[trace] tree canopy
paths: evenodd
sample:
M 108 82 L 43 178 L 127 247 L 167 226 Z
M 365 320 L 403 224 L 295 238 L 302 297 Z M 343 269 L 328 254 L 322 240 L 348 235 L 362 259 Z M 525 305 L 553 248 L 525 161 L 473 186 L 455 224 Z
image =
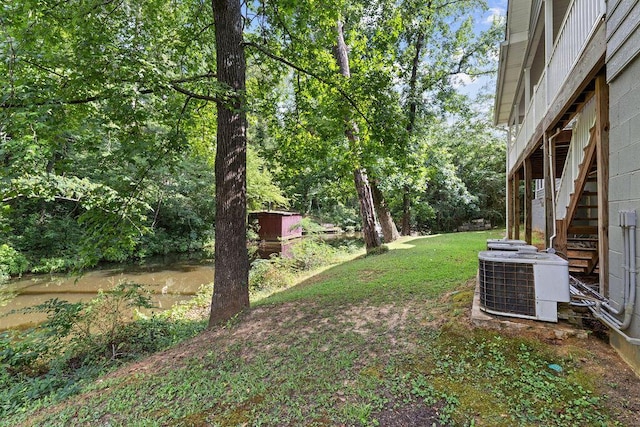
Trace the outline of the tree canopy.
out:
M 216 232 L 227 245 L 216 249 L 216 274 L 236 269 L 240 274 L 224 280 L 246 284 L 246 246 L 245 209 L 290 208 L 345 227 L 372 229 L 365 210 L 394 226 L 393 218 L 406 232 L 452 230 L 459 222 L 483 215 L 495 222 L 502 221 L 502 148 L 487 119 L 488 111 L 477 112 L 471 99 L 457 90 L 459 76 L 473 78 L 494 72 L 496 43 L 502 30 L 497 24 L 485 32 L 475 31 L 474 20 L 485 5 L 481 0 L 263 1 L 258 2 L 141 0 L 101 1 L 19 0 L 0 7 L 0 215 L 0 234 L 12 257 L 27 260 L 18 264 L 36 272 L 199 249 L 213 241 Z

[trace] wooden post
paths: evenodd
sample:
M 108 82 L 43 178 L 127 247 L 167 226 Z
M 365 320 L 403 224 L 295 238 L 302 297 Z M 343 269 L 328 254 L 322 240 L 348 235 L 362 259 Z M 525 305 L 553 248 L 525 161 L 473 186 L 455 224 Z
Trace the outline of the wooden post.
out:
M 513 182 L 513 187 L 514 209 L 513 221 L 514 229 L 514 236 L 513 238 L 517 240 L 520 239 L 520 213 L 521 209 L 520 204 L 520 170 L 518 170 L 514 173 Z
M 599 264 L 600 292 L 604 295 L 608 295 L 608 258 L 609 243 L 608 236 L 609 216 L 608 193 L 609 167 L 609 89 L 603 74 L 596 76 L 596 138 L 597 174 L 598 196 L 598 242 Z

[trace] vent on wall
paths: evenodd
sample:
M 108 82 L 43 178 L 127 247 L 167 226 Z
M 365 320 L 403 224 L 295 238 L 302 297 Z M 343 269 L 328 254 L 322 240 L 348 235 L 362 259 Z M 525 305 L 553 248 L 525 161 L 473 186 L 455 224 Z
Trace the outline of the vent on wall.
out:
M 570 298 L 569 283 L 568 262 L 553 254 L 524 251 L 484 251 L 479 253 L 479 269 L 480 301 L 481 309 L 492 314 L 557 322 L 557 302 L 568 302 Z

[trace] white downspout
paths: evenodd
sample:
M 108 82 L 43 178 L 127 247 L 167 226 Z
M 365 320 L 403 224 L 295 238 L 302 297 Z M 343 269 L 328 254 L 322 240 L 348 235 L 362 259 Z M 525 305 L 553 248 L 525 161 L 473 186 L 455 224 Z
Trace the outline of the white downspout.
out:
M 557 235 L 556 218 L 556 192 L 555 185 L 554 162 L 554 157 L 552 147 L 553 139 L 558 136 L 562 129 L 558 129 L 553 135 L 548 138 L 548 146 L 549 168 L 549 173 L 551 184 L 551 189 L 552 219 L 553 233 L 549 240 L 549 248 L 553 248 L 553 242 Z

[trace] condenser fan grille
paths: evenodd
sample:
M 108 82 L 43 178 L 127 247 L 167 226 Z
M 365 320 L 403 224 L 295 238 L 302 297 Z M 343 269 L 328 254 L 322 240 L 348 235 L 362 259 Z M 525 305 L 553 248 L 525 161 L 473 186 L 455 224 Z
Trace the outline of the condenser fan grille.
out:
M 529 316 L 536 316 L 536 302 L 533 264 L 509 263 L 484 260 L 480 259 L 479 263 L 480 297 L 481 305 L 486 309 L 498 312 Z

